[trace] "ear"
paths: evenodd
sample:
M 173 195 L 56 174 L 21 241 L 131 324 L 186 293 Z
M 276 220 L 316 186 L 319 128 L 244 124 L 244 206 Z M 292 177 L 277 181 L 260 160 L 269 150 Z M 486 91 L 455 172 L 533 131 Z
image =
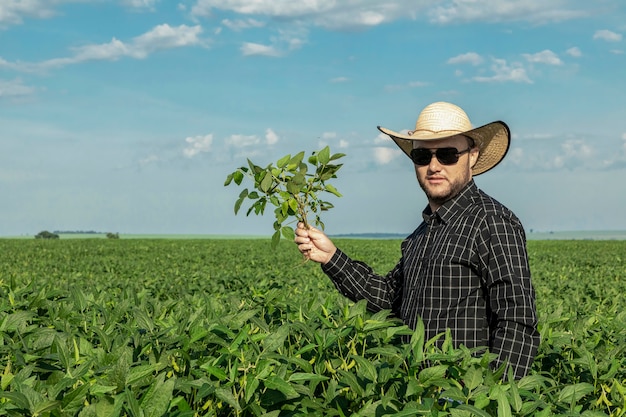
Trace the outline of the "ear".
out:
M 474 147 L 476 148 L 472 148 L 472 149 L 469 153 L 470 164 L 470 168 L 473 168 L 475 165 L 478 159 L 479 155 L 480 152 L 478 147 Z

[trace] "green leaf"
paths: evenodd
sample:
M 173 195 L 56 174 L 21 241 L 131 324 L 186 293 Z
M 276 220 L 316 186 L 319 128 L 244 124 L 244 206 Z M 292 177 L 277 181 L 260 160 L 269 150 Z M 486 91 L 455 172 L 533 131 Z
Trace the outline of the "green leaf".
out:
M 249 160 L 251 159 L 247 159 L 248 164 L 250 168 L 251 173 L 256 176 L 259 173 L 264 169 L 256 165 Z
M 491 401 L 485 392 L 480 392 L 474 399 L 474 406 L 480 409 L 483 409 L 489 405 Z
M 290 375 L 288 381 L 297 383 L 309 381 L 314 382 L 320 382 L 325 381 L 330 378 L 322 375 L 311 373 L 298 372 Z
M 225 388 L 220 388 L 216 389 L 215 394 L 219 399 L 225 402 L 233 408 L 238 411 L 240 411 L 241 407 L 233 394 L 234 393 L 230 390 Z
M 262 190 L 265 194 L 266 193 L 271 189 L 274 182 L 274 179 L 270 172 L 266 172 L 265 175 L 262 180 L 260 186 L 261 192 Z
M 130 411 L 130 415 L 134 417 L 142 417 L 142 415 L 139 403 L 132 391 L 127 387 L 124 392 L 129 410 Z
M 342 197 L 342 195 L 337 191 L 335 187 L 330 184 L 325 184 L 325 190 L 333 194 L 338 197 Z
M 482 370 L 474 366 L 467 369 L 467 370 L 463 378 L 463 381 L 466 387 L 471 391 L 478 387 L 483 381 Z
M 244 173 L 240 170 L 238 170 L 233 173 L 233 178 L 236 184 L 239 185 L 241 184 L 244 178 Z
M 561 391 L 558 396 L 557 401 L 566 404 L 575 404 L 586 395 L 594 391 L 593 385 L 586 383 L 576 383 L 578 384 L 569 385 L 565 386 Z
M 229 186 L 233 179 L 233 174 L 229 174 L 226 179 L 224 183 L 224 186 Z
M 89 392 L 91 395 L 98 396 L 102 396 L 100 395 L 111 393 L 116 390 L 117 387 L 113 385 L 105 385 L 97 384 L 97 383 L 89 387 Z
M 4 398 L 9 400 L 15 405 L 21 409 L 28 410 L 30 409 L 30 403 L 27 397 L 23 393 L 8 391 L 0 392 L 0 398 Z
M 288 192 L 289 193 L 295 196 L 299 194 L 302 188 L 302 184 L 299 184 L 291 180 L 286 184 L 286 188 Z
M 330 161 L 336 160 L 341 158 L 345 156 L 345 154 L 343 153 L 335 153 L 337 154 L 333 154 L 330 158 Z
M 518 387 L 516 382 L 514 379 L 513 372 L 512 368 L 509 368 L 509 380 L 511 381 L 509 384 L 509 391 L 507 392 L 510 404 L 512 408 L 515 412 L 519 412 L 523 406 L 523 402 L 521 397 L 519 393 Z
M 284 346 L 285 341 L 289 334 L 289 330 L 290 328 L 288 324 L 283 324 L 276 330 L 271 333 L 264 339 L 262 343 L 265 351 L 268 352 L 274 352 L 279 348 Z
M 283 237 L 289 241 L 294 241 L 295 237 L 294 229 L 288 226 L 285 226 L 281 228 L 281 233 Z
M 199 366 L 201 367 L 199 368 L 204 370 L 209 374 L 217 378 L 218 380 L 223 381 L 227 379 L 227 373 L 221 368 L 207 364 L 206 364 Z
M 378 382 L 378 374 L 375 367 L 370 360 L 358 355 L 350 355 L 355 361 L 357 363 L 359 376 L 364 377 L 368 379 L 373 382 Z
M 252 397 L 256 391 L 260 383 L 258 377 L 249 377 L 246 381 L 245 388 L 244 386 L 245 392 L 245 396 L 244 396 L 246 403 L 249 403 Z
M 330 159 L 330 148 L 327 146 L 321 149 L 317 155 L 319 161 L 321 165 L 325 165 L 329 163 Z
M 437 385 L 438 382 L 445 377 L 448 366 L 444 365 L 437 365 L 427 368 L 423 369 L 418 375 L 418 379 L 422 384 L 427 385 Z
M 287 165 L 291 158 L 291 155 L 289 154 L 281 158 L 277 161 L 276 166 L 279 168 L 283 168 Z
M 277 390 L 281 392 L 289 399 L 299 398 L 299 395 L 292 385 L 283 379 L 276 375 L 271 375 L 264 380 L 264 384 L 267 388 Z
M 240 209 L 243 202 L 246 198 L 248 195 L 248 190 L 247 188 L 243 190 L 242 190 L 237 201 L 236 201 L 234 209 L 235 213 L 236 215 Z
M 304 157 L 305 152 L 301 151 L 292 158 L 291 159 L 287 166 L 288 171 L 292 171 L 298 168 Z
M 491 415 L 483 410 L 467 404 L 461 404 L 456 407 L 457 409 L 466 411 L 470 412 L 472 416 L 485 417 L 491 417 Z
M 512 415 L 510 404 L 508 400 L 507 395 L 501 385 L 495 385 L 490 389 L 489 398 L 496 400 L 498 405 L 497 412 L 497 417 L 511 417 Z
M 175 378 L 171 378 L 166 381 L 164 373 L 159 374 L 146 393 L 142 398 L 141 405 L 144 413 L 144 417 L 159 417 L 165 415 L 168 410 L 170 402 L 172 399 L 175 382 Z
M 364 395 L 364 391 L 358 381 L 356 377 L 353 373 L 349 372 L 339 369 L 338 372 L 341 376 L 340 381 L 350 387 L 357 395 L 362 396 Z
M 59 337 L 55 337 L 52 346 L 54 352 L 55 350 L 59 358 L 59 362 L 62 364 L 65 369 L 65 371 L 69 374 L 72 366 L 71 361 L 71 356 L 64 341 L 62 341 Z
M 33 411 L 33 416 L 38 416 L 44 413 L 60 408 L 61 403 L 60 401 L 46 400 L 41 402 L 40 402 L 34 407 L 33 408 L 32 413 Z
M 290 209 L 289 214 L 294 215 L 298 213 L 298 201 L 294 198 L 292 198 L 288 200 L 288 204 L 289 208 Z
M 146 377 L 150 376 L 160 368 L 162 364 L 151 364 L 149 365 L 141 365 L 130 368 L 130 369 L 126 377 L 126 385 L 132 385 Z
M 271 244 L 272 248 L 274 248 L 274 249 L 278 247 L 281 235 L 280 230 L 278 230 L 272 235 Z

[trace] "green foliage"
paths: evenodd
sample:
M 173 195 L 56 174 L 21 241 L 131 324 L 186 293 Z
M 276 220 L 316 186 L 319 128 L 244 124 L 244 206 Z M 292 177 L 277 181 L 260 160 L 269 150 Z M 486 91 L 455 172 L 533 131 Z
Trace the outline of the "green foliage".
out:
M 267 256 L 264 240 L 86 240 L 62 240 L 52 245 L 36 240 L 0 240 L 0 415 L 15 416 L 305 416 L 616 416 L 626 416 L 626 287 L 625 242 L 528 242 L 532 272 L 537 291 L 542 341 L 531 375 L 517 381 L 509 380 L 503 371 L 489 368 L 489 355 L 462 348 L 454 349 L 448 334 L 426 341 L 422 326 L 412 331 L 385 312 L 367 313 L 365 304 L 345 301 L 315 264 L 291 265 L 297 250 L 291 243 Z M 370 259 L 381 272 L 393 267 L 399 255 L 399 241 L 340 240 L 336 243 L 359 259 Z
M 59 239 L 59 235 L 55 233 L 44 230 L 35 235 L 35 239 Z
M 227 176 L 224 186 L 234 183 L 239 186 L 247 176 L 253 183 L 253 191 L 246 188 L 241 192 L 234 206 L 235 215 L 237 214 L 245 200 L 253 200 L 246 213 L 247 217 L 252 211 L 256 215 L 263 215 L 268 202 L 275 207 L 274 233 L 272 237 L 272 246 L 276 247 L 282 236 L 289 240 L 293 240 L 294 235 L 293 228 L 282 224 L 290 217 L 294 217 L 308 227 L 309 223 L 308 219 L 309 213 L 314 215 L 314 224 L 324 228 L 320 213 L 333 207 L 332 203 L 321 199 L 320 193 L 325 192 L 341 197 L 340 193 L 328 181 L 336 177 L 337 172 L 343 164 L 330 163 L 346 155 L 339 153 L 331 155 L 328 145 L 321 150 L 313 153 L 308 159 L 308 164 L 304 161 L 305 151 L 300 152 L 293 157 L 289 154 L 281 158 L 275 164 L 270 164 L 264 168 L 255 164 L 248 159 L 248 166 L 243 166 Z

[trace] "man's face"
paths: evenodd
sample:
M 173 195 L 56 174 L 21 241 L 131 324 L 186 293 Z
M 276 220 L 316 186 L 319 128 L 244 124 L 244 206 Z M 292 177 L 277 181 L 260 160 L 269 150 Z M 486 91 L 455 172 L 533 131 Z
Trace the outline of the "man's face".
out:
M 478 157 L 478 148 L 474 148 L 470 151 L 459 156 L 458 162 L 451 165 L 443 165 L 434 154 L 428 165 L 415 165 L 415 170 L 418 181 L 421 187 L 424 191 L 427 197 L 432 210 L 434 211 L 446 201 L 456 195 L 472 178 L 471 168 L 475 163 Z M 459 151 L 463 151 L 469 148 L 468 139 L 463 136 L 454 136 L 446 139 L 427 141 L 415 141 L 414 148 L 425 148 L 434 151 L 439 148 L 455 148 Z

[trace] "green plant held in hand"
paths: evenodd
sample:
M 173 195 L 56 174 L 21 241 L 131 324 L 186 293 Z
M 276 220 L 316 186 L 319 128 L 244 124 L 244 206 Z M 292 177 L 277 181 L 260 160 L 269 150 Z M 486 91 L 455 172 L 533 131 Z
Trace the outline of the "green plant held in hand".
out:
M 246 214 L 248 215 L 253 212 L 257 215 L 263 214 L 268 202 L 276 207 L 274 211 L 276 219 L 274 223 L 274 233 L 272 237 L 272 246 L 276 247 L 282 236 L 288 239 L 294 239 L 293 229 L 282 224 L 292 216 L 298 221 L 304 223 L 305 227 L 309 227 L 308 215 L 314 215 L 314 224 L 324 229 L 324 225 L 320 217 L 320 212 L 333 208 L 333 204 L 320 198 L 320 193 L 327 192 L 341 198 L 341 195 L 334 186 L 327 182 L 335 177 L 342 164 L 331 163 L 346 155 L 341 153 L 331 154 L 328 145 L 319 151 L 314 151 L 308 159 L 308 164 L 304 161 L 305 151 L 300 152 L 293 157 L 289 154 L 281 158 L 275 164 L 270 164 L 264 168 L 255 164 L 248 159 L 248 167 L 243 166 L 227 176 L 224 186 L 229 186 L 233 182 L 240 186 L 246 176 L 254 182 L 254 190 L 244 189 L 235 203 L 234 210 L 237 215 L 245 199 L 249 199 L 253 201 Z

